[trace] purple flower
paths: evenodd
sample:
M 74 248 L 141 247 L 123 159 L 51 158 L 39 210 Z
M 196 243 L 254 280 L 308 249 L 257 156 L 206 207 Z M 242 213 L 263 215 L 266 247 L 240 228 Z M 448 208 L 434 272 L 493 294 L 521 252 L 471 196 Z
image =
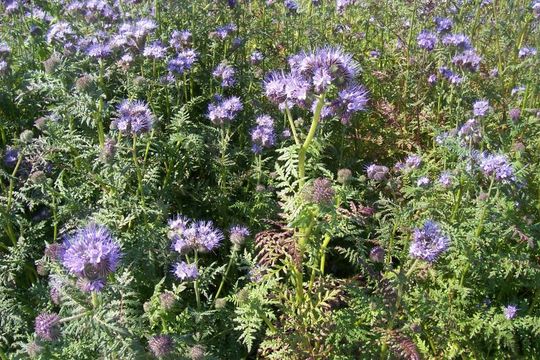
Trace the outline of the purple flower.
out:
M 439 73 L 447 80 L 452 84 L 458 84 L 462 82 L 464 79 L 460 76 L 456 74 L 449 69 L 445 67 L 441 67 L 440 69 L 439 67 Z
M 100 290 L 104 283 L 104 278 L 110 273 L 115 271 L 119 263 L 121 257 L 121 253 L 119 245 L 109 232 L 107 228 L 95 224 L 91 224 L 86 227 L 77 231 L 74 235 L 65 240 L 62 246 L 62 250 L 61 259 L 64 266 L 68 271 L 78 277 L 90 281 L 89 288 Z
M 430 183 L 430 179 L 428 177 L 424 176 L 422 177 L 420 177 L 417 181 L 417 186 L 420 187 L 425 187 L 429 185 Z
M 228 24 L 218 27 L 216 31 L 211 34 L 219 39 L 223 40 L 226 38 L 231 34 L 237 30 L 237 29 L 236 25 L 231 23 L 232 24 Z
M 335 113 L 341 114 L 341 120 L 343 124 L 348 124 L 354 113 L 366 110 L 367 104 L 369 99 L 368 96 L 368 92 L 366 88 L 360 85 L 353 85 L 338 92 L 338 99 L 332 103 L 331 108 L 332 112 Z
M 212 74 L 215 78 L 220 79 L 221 79 L 221 86 L 224 88 L 232 86 L 236 83 L 234 78 L 235 74 L 235 71 L 233 67 L 224 62 L 221 62 L 216 68 L 213 72 Z
M 61 43 L 65 43 L 68 39 L 74 36 L 75 34 L 70 24 L 66 22 L 62 21 L 52 25 L 49 30 L 47 36 L 47 41 L 50 45 L 53 41 L 57 41 Z
M 187 264 L 186 262 L 182 261 L 177 263 L 176 263 L 173 268 L 173 273 L 179 280 L 184 281 L 188 280 L 187 281 L 196 279 L 199 275 L 198 269 L 196 264 Z
M 44 340 L 53 341 L 59 338 L 59 324 L 61 319 L 57 314 L 53 313 L 41 313 L 36 317 L 35 322 L 35 332 L 37 336 Z
M 486 177 L 494 177 L 498 181 L 504 182 L 506 183 L 514 181 L 515 179 L 514 171 L 512 165 L 506 156 L 501 154 L 480 154 L 479 158 L 480 166 L 481 170 Z
M 174 347 L 173 339 L 167 335 L 158 335 L 153 337 L 148 341 L 148 345 L 153 355 L 157 358 L 162 358 L 170 354 Z
M 409 254 L 411 257 L 430 262 L 434 262 L 442 253 L 447 251 L 450 245 L 450 239 L 442 233 L 440 226 L 432 220 L 427 220 L 424 224 L 422 228 L 415 228 L 413 234 L 413 240 L 410 246 Z
M 524 47 L 519 50 L 518 57 L 522 59 L 527 57 L 534 56 L 537 54 L 537 50 L 535 48 L 529 47 Z
M 516 316 L 518 308 L 514 305 L 506 305 L 508 306 L 504 307 L 504 316 L 509 320 L 513 319 Z
M 465 50 L 464 52 L 453 57 L 452 62 L 453 64 L 469 71 L 474 72 L 479 69 L 479 65 L 481 61 L 481 57 L 473 50 Z
M 371 261 L 379 263 L 382 263 L 384 260 L 385 255 L 385 251 L 382 247 L 378 246 L 376 246 L 372 248 L 369 255 Z
M 171 73 L 175 73 L 181 75 L 192 68 L 197 59 L 197 54 L 194 50 L 188 49 L 179 53 L 176 58 L 169 60 L 168 65 L 168 69 Z
M 297 1 L 291 0 L 285 0 L 284 3 L 285 7 L 291 12 L 296 12 L 298 9 L 298 3 L 295 2 Z
M 256 50 L 257 51 L 252 52 L 252 53 L 250 56 L 250 63 L 254 65 L 256 65 L 260 63 L 264 60 L 264 56 L 261 52 Z
M 472 46 L 470 40 L 466 35 L 460 34 L 451 34 L 444 36 L 442 40 L 443 45 L 447 46 L 451 46 L 465 50 L 470 49 Z
M 229 233 L 229 238 L 230 240 L 233 244 L 234 245 L 238 247 L 242 245 L 245 241 L 246 237 L 250 236 L 250 232 L 248 228 L 244 226 L 240 225 L 235 225 L 230 228 Z
M 357 3 L 357 0 L 336 0 L 336 8 L 338 12 L 342 13 L 348 6 L 353 5 Z
M 442 33 L 444 33 L 452 30 L 453 24 L 452 20 L 448 18 L 436 17 L 434 21 L 435 21 L 437 32 Z
M 409 155 L 405 160 L 405 166 L 408 168 L 419 168 L 421 164 L 422 160 L 422 159 L 420 156 L 416 155 Z
M 143 56 L 153 59 L 161 59 L 165 57 L 167 50 L 167 48 L 162 45 L 160 41 L 156 41 L 146 45 L 143 52 Z
M 125 100 L 117 107 L 118 117 L 112 122 L 111 126 L 118 129 L 121 133 L 128 134 L 128 133 L 135 134 L 140 134 L 149 132 L 152 128 L 154 124 L 154 117 L 147 104 L 142 101 L 138 101 Z
M 0 42 L 0 58 L 6 58 L 11 54 L 11 50 L 10 46 L 6 43 L 2 42 Z
M 194 249 L 205 252 L 213 250 L 220 245 L 224 238 L 223 234 L 219 229 L 215 228 L 212 222 L 199 221 L 195 222 L 180 215 L 169 221 L 170 230 L 168 236 L 173 240 L 173 249 L 179 253 L 182 254 Z
M 470 144 L 470 143 L 474 144 L 478 142 L 482 137 L 480 125 L 477 119 L 472 118 L 474 119 L 470 119 L 466 122 L 462 126 L 458 131 L 459 136 L 466 144 Z
M 513 108 L 509 110 L 509 116 L 512 121 L 517 122 L 519 119 L 521 115 L 521 110 L 518 108 Z
M 368 166 L 366 170 L 368 178 L 372 180 L 379 181 L 387 180 L 386 179 L 389 173 L 389 168 L 385 166 L 373 164 Z
M 427 79 L 428 83 L 428 84 L 433 85 L 437 82 L 437 75 L 435 74 L 431 74 L 430 76 L 429 74 L 428 81 Z
M 450 173 L 451 172 L 445 171 L 440 176 L 438 181 L 441 186 L 446 189 L 450 188 L 452 185 L 452 177 Z
M 434 49 L 437 42 L 437 36 L 434 34 L 426 30 L 422 30 L 417 37 L 417 42 L 419 47 L 428 51 L 432 51 Z
M 252 150 L 256 154 L 260 153 L 265 148 L 269 148 L 275 145 L 276 139 L 274 128 L 274 122 L 272 118 L 268 115 L 260 115 L 256 120 L 257 125 L 251 129 Z
M 18 160 L 19 155 L 19 151 L 17 148 L 11 147 L 6 148 L 6 149 L 4 153 L 3 160 L 4 165 L 9 168 L 13 168 L 16 164 Z
M 90 44 L 86 50 L 86 52 L 89 56 L 93 58 L 102 59 L 106 58 L 110 56 L 112 51 L 111 50 L 110 46 L 106 44 Z
M 223 125 L 228 123 L 234 120 L 238 114 L 243 108 L 241 101 L 238 97 L 234 96 L 224 99 L 217 96 L 217 100 L 209 105 L 208 110 L 207 116 L 213 124 L 218 125 Z
M 190 31 L 186 30 L 176 30 L 174 31 L 173 31 L 169 40 L 169 45 L 177 50 L 180 50 L 190 46 L 192 39 L 192 34 Z
M 482 117 L 486 115 L 489 111 L 490 109 L 489 102 L 486 100 L 477 100 L 473 105 L 473 113 L 475 116 Z
M 299 54 L 290 59 L 291 73 L 297 73 L 313 83 L 315 74 L 323 69 L 332 78 L 331 83 L 339 87 L 343 87 L 349 84 L 356 76 L 359 67 L 357 63 L 353 60 L 351 55 L 344 53 L 340 48 L 330 47 L 316 49 L 313 53 L 305 54 L 307 53 Z
M 324 204 L 330 204 L 333 200 L 335 194 L 330 180 L 325 178 L 318 178 L 313 181 L 312 187 L 309 187 L 310 195 L 309 193 L 310 200 L 315 203 L 323 205 Z

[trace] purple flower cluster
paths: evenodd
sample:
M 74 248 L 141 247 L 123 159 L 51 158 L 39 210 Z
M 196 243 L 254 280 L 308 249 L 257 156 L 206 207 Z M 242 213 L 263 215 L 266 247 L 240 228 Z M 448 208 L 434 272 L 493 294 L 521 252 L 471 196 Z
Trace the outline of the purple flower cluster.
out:
M 261 63 L 264 59 L 264 55 L 259 51 L 255 50 L 257 51 L 253 51 L 250 56 L 250 62 L 252 65 L 256 65 Z
M 12 147 L 8 147 L 5 151 L 3 157 L 3 162 L 5 166 L 9 168 L 13 168 L 16 164 L 18 160 L 19 154 L 19 150 L 16 148 Z
M 421 177 L 417 180 L 417 186 L 420 187 L 427 187 L 430 183 L 431 182 L 429 178 L 425 176 Z
M 235 119 L 238 114 L 243 108 L 242 102 L 238 97 L 234 96 L 227 98 L 223 98 L 220 96 L 216 96 L 216 99 L 213 103 L 209 104 L 207 116 L 213 124 L 218 125 L 223 125 L 229 123 Z
M 453 71 L 446 67 L 440 67 L 439 69 L 439 73 L 448 81 L 452 84 L 458 84 L 462 82 L 463 78 L 457 74 L 456 75 Z
M 514 305 L 506 305 L 503 310 L 505 318 L 509 320 L 514 319 L 517 314 L 517 312 L 518 308 Z
M 366 171 L 367 173 L 367 177 L 372 180 L 379 181 L 381 181 L 386 180 L 389 173 L 389 168 L 385 166 L 373 164 L 372 164 L 367 167 Z
M 358 68 L 357 63 L 353 61 L 352 57 L 338 48 L 327 47 L 318 49 L 311 53 L 300 53 L 289 58 L 290 72 L 271 72 L 264 81 L 264 91 L 268 99 L 279 106 L 282 110 L 296 106 L 314 110 L 317 106 L 320 94 L 326 94 L 331 87 L 338 90 L 336 98 L 325 105 L 322 111 L 322 117 L 328 117 L 332 115 L 339 115 L 343 123 L 348 123 L 352 115 L 359 111 L 365 110 L 368 101 L 367 91 L 364 87 L 354 83 Z
M 212 74 L 216 79 L 221 80 L 221 87 L 225 88 L 233 86 L 235 83 L 235 71 L 233 67 L 224 62 L 221 62 L 216 68 L 213 72 Z
M 174 343 L 172 338 L 168 335 L 155 335 L 148 341 L 148 345 L 153 355 L 157 358 L 161 358 L 165 357 L 170 354 L 174 347 Z
M 489 102 L 486 100 L 477 100 L 473 105 L 473 112 L 474 116 L 481 117 L 486 116 L 487 114 L 490 110 Z
M 192 39 L 192 34 L 190 31 L 186 30 L 174 30 L 171 35 L 169 41 L 169 45 L 178 51 L 185 49 L 190 47 Z
M 165 57 L 167 52 L 167 48 L 159 41 L 156 41 L 146 45 L 143 51 L 143 56 L 144 56 L 151 59 L 161 59 Z
M 348 6 L 353 5 L 357 3 L 357 0 L 336 0 L 336 8 L 339 13 L 342 13 Z
M 141 101 L 124 100 L 118 107 L 118 116 L 111 124 L 112 127 L 118 129 L 121 133 L 128 134 L 140 134 L 149 132 L 152 128 L 155 121 L 154 117 L 147 104 Z
M 144 45 L 144 43 L 148 35 L 152 33 L 157 27 L 156 21 L 149 19 L 140 19 L 134 22 L 127 22 L 120 25 L 118 33 L 112 36 L 111 45 L 114 48 L 122 48 L 141 49 Z
M 78 277 L 85 286 L 82 287 L 86 290 L 95 291 L 100 291 L 104 285 L 106 276 L 110 273 L 114 272 L 118 266 L 121 256 L 120 247 L 107 228 L 95 224 L 91 224 L 86 227 L 77 231 L 74 235 L 66 239 L 62 245 L 61 256 L 62 263 L 69 272 Z
M 435 222 L 431 220 L 427 220 L 424 224 L 422 228 L 415 228 L 413 234 L 413 240 L 410 246 L 409 254 L 411 257 L 430 262 L 434 262 L 443 252 L 447 251 L 450 245 L 450 239 L 444 235 L 439 225 Z
M 251 137 L 252 145 L 252 151 L 257 154 L 261 153 L 264 148 L 270 148 L 275 145 L 276 141 L 276 137 L 274 127 L 274 120 L 268 115 L 259 115 L 256 120 L 256 126 L 252 128 L 250 133 Z
M 35 319 L 35 332 L 37 336 L 44 340 L 51 341 L 58 339 L 59 335 L 59 324 L 61 319 L 57 314 L 53 313 L 40 313 Z
M 218 27 L 215 31 L 210 34 L 210 36 L 223 40 L 227 38 L 230 35 L 237 30 L 237 29 L 236 25 L 231 23 L 232 24 L 228 24 Z
M 482 137 L 480 125 L 477 119 L 473 118 L 464 123 L 458 131 L 458 135 L 462 141 L 466 144 L 475 144 L 479 142 Z
M 194 50 L 190 49 L 186 49 L 178 53 L 176 57 L 169 60 L 168 65 L 168 69 L 170 73 L 175 74 L 181 75 L 192 68 L 195 63 L 197 59 L 197 54 Z
M 173 267 L 173 273 L 179 280 L 183 281 L 187 281 L 196 279 L 199 275 L 198 269 L 196 264 L 189 264 L 183 261 L 176 263 Z
M 448 18 L 437 17 L 434 19 L 436 26 L 437 32 L 441 33 L 445 33 L 451 31 L 453 27 L 453 22 L 452 20 Z
M 446 189 L 450 188 L 452 185 L 453 180 L 452 177 L 451 173 L 447 171 L 446 171 L 442 173 L 441 174 L 438 181 L 441 186 Z
M 529 47 L 524 47 L 520 49 L 518 53 L 518 57 L 522 59 L 527 57 L 531 57 L 536 55 L 537 54 L 537 50 L 535 48 Z
M 169 221 L 169 237 L 173 242 L 172 246 L 174 250 L 181 254 L 194 250 L 205 252 L 211 251 L 218 247 L 224 239 L 223 233 L 218 229 L 214 225 L 211 221 L 193 221 L 181 215 L 179 215 Z
M 233 245 L 238 247 L 242 245 L 250 234 L 250 232 L 248 228 L 244 226 L 240 225 L 233 225 L 229 230 L 229 238 L 231 242 Z
M 452 58 L 452 63 L 457 66 L 469 71 L 474 72 L 478 70 L 481 61 L 481 57 L 477 54 L 475 50 L 471 49 L 463 52 L 457 55 Z
M 504 182 L 506 183 L 515 181 L 515 177 L 514 172 L 512 165 L 509 160 L 505 155 L 499 154 L 488 154 L 482 153 L 479 157 L 480 168 L 483 174 L 487 177 L 494 177 L 498 181 Z
M 463 34 L 448 34 L 442 38 L 442 41 L 443 45 L 448 46 L 454 47 L 463 50 L 467 50 L 471 48 L 472 46 L 469 37 Z
M 422 30 L 419 34 L 417 38 L 417 42 L 419 47 L 428 51 L 432 51 L 435 47 L 436 44 L 438 40 L 436 35 L 426 30 Z
M 62 21 L 54 24 L 49 28 L 47 35 L 47 42 L 50 44 L 54 42 L 58 42 L 62 44 L 66 43 L 69 40 L 75 38 L 75 33 L 73 29 L 69 23 Z
M 102 59 L 107 58 L 111 55 L 112 51 L 111 47 L 108 44 L 94 43 L 92 44 L 91 44 L 86 48 L 86 52 L 89 57 L 98 59 Z

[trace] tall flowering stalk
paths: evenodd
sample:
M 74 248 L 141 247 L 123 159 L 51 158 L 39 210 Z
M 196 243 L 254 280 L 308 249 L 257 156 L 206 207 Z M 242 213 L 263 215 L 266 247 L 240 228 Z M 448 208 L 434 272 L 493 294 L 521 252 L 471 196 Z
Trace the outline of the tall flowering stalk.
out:
M 336 117 L 344 124 L 349 124 L 353 115 L 359 111 L 365 110 L 368 101 L 366 88 L 355 83 L 359 67 L 349 54 L 344 53 L 340 48 L 324 47 L 309 53 L 304 52 L 291 56 L 289 60 L 290 72 L 275 71 L 268 75 L 264 82 L 264 90 L 267 98 L 285 112 L 297 147 L 298 161 L 297 169 L 298 179 L 298 194 L 303 191 L 306 181 L 306 168 L 307 154 L 316 136 L 319 125 L 322 119 Z M 302 142 L 293 119 L 292 111 L 294 107 L 302 109 L 311 110 L 312 116 L 308 132 Z M 310 214 L 311 219 L 307 227 L 298 229 L 297 233 L 300 256 L 303 260 L 303 255 L 315 221 L 315 214 Z M 295 274 L 297 294 L 297 302 L 301 303 L 303 299 L 303 267 L 302 263 L 296 268 L 292 269 Z M 323 249 L 328 245 L 329 239 L 325 238 Z M 320 269 L 324 269 L 323 261 Z

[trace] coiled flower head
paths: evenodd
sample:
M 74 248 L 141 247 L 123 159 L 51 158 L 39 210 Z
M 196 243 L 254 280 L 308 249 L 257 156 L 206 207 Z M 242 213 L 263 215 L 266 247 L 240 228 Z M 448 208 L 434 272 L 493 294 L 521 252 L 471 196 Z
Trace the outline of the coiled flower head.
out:
M 162 358 L 170 354 L 173 349 L 174 345 L 173 340 L 170 336 L 166 335 L 155 335 L 148 341 L 148 345 L 153 355 L 157 358 Z
M 246 239 L 250 234 L 250 232 L 248 228 L 244 226 L 240 225 L 235 225 L 230 228 L 229 233 L 229 238 L 233 245 L 239 247 L 244 243 Z
M 60 318 L 57 314 L 51 313 L 41 313 L 36 317 L 35 322 L 35 329 L 36 335 L 44 340 L 53 341 L 58 339 L 60 333 L 59 328 Z
M 224 239 L 223 233 L 218 229 L 214 225 L 211 221 L 197 221 L 195 222 L 181 215 L 179 215 L 169 221 L 169 225 L 170 229 L 169 234 L 169 238 L 173 241 L 172 246 L 174 250 L 181 254 L 185 253 L 192 250 L 196 250 L 204 252 L 211 251 L 219 246 Z
M 264 148 L 270 148 L 276 144 L 276 138 L 274 128 L 274 120 L 268 115 L 262 115 L 256 118 L 256 123 L 257 125 L 251 129 L 250 133 L 252 142 L 252 151 L 256 154 L 261 153 Z
M 208 112 L 207 116 L 213 124 L 218 125 L 223 125 L 232 122 L 243 108 L 241 100 L 235 96 L 231 96 L 233 97 L 225 98 L 217 97 L 215 102 L 209 104 L 208 108 Z
M 198 269 L 196 264 L 189 264 L 183 261 L 176 263 L 173 268 L 173 273 L 179 280 L 184 281 L 192 280 L 196 279 L 199 275 Z
M 420 259 L 429 262 L 434 262 L 443 252 L 447 251 L 450 245 L 450 239 L 444 235 L 439 225 L 435 222 L 431 220 L 427 220 L 424 224 L 422 228 L 415 228 L 413 234 L 413 240 L 410 246 L 409 255 L 414 258 Z
M 138 101 L 124 100 L 118 107 L 118 117 L 112 122 L 111 126 L 118 129 L 121 133 L 128 134 L 128 133 L 135 134 L 140 134 L 149 132 L 153 127 L 155 119 L 147 104 L 142 101 Z
M 110 273 L 115 271 L 121 258 L 121 254 L 120 247 L 107 228 L 95 224 L 91 224 L 86 227 L 77 231 L 74 235 L 66 239 L 62 246 L 61 260 L 63 265 L 69 272 L 78 277 L 81 282 L 83 290 L 92 291 L 100 291 L 105 283 L 105 277 Z
M 379 181 L 381 181 L 386 180 L 389 173 L 389 168 L 385 166 L 373 164 L 368 166 L 366 170 L 368 178 L 372 180 Z

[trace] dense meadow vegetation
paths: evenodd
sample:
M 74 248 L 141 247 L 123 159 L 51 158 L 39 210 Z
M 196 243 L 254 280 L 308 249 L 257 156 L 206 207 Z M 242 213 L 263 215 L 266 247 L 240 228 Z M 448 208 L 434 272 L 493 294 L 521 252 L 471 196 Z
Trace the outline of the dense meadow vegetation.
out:
M 177 0 L 52 0 L 1 0 L 0 15 L 0 359 L 539 359 L 540 347 L 540 55 L 540 2 L 536 0 Z

